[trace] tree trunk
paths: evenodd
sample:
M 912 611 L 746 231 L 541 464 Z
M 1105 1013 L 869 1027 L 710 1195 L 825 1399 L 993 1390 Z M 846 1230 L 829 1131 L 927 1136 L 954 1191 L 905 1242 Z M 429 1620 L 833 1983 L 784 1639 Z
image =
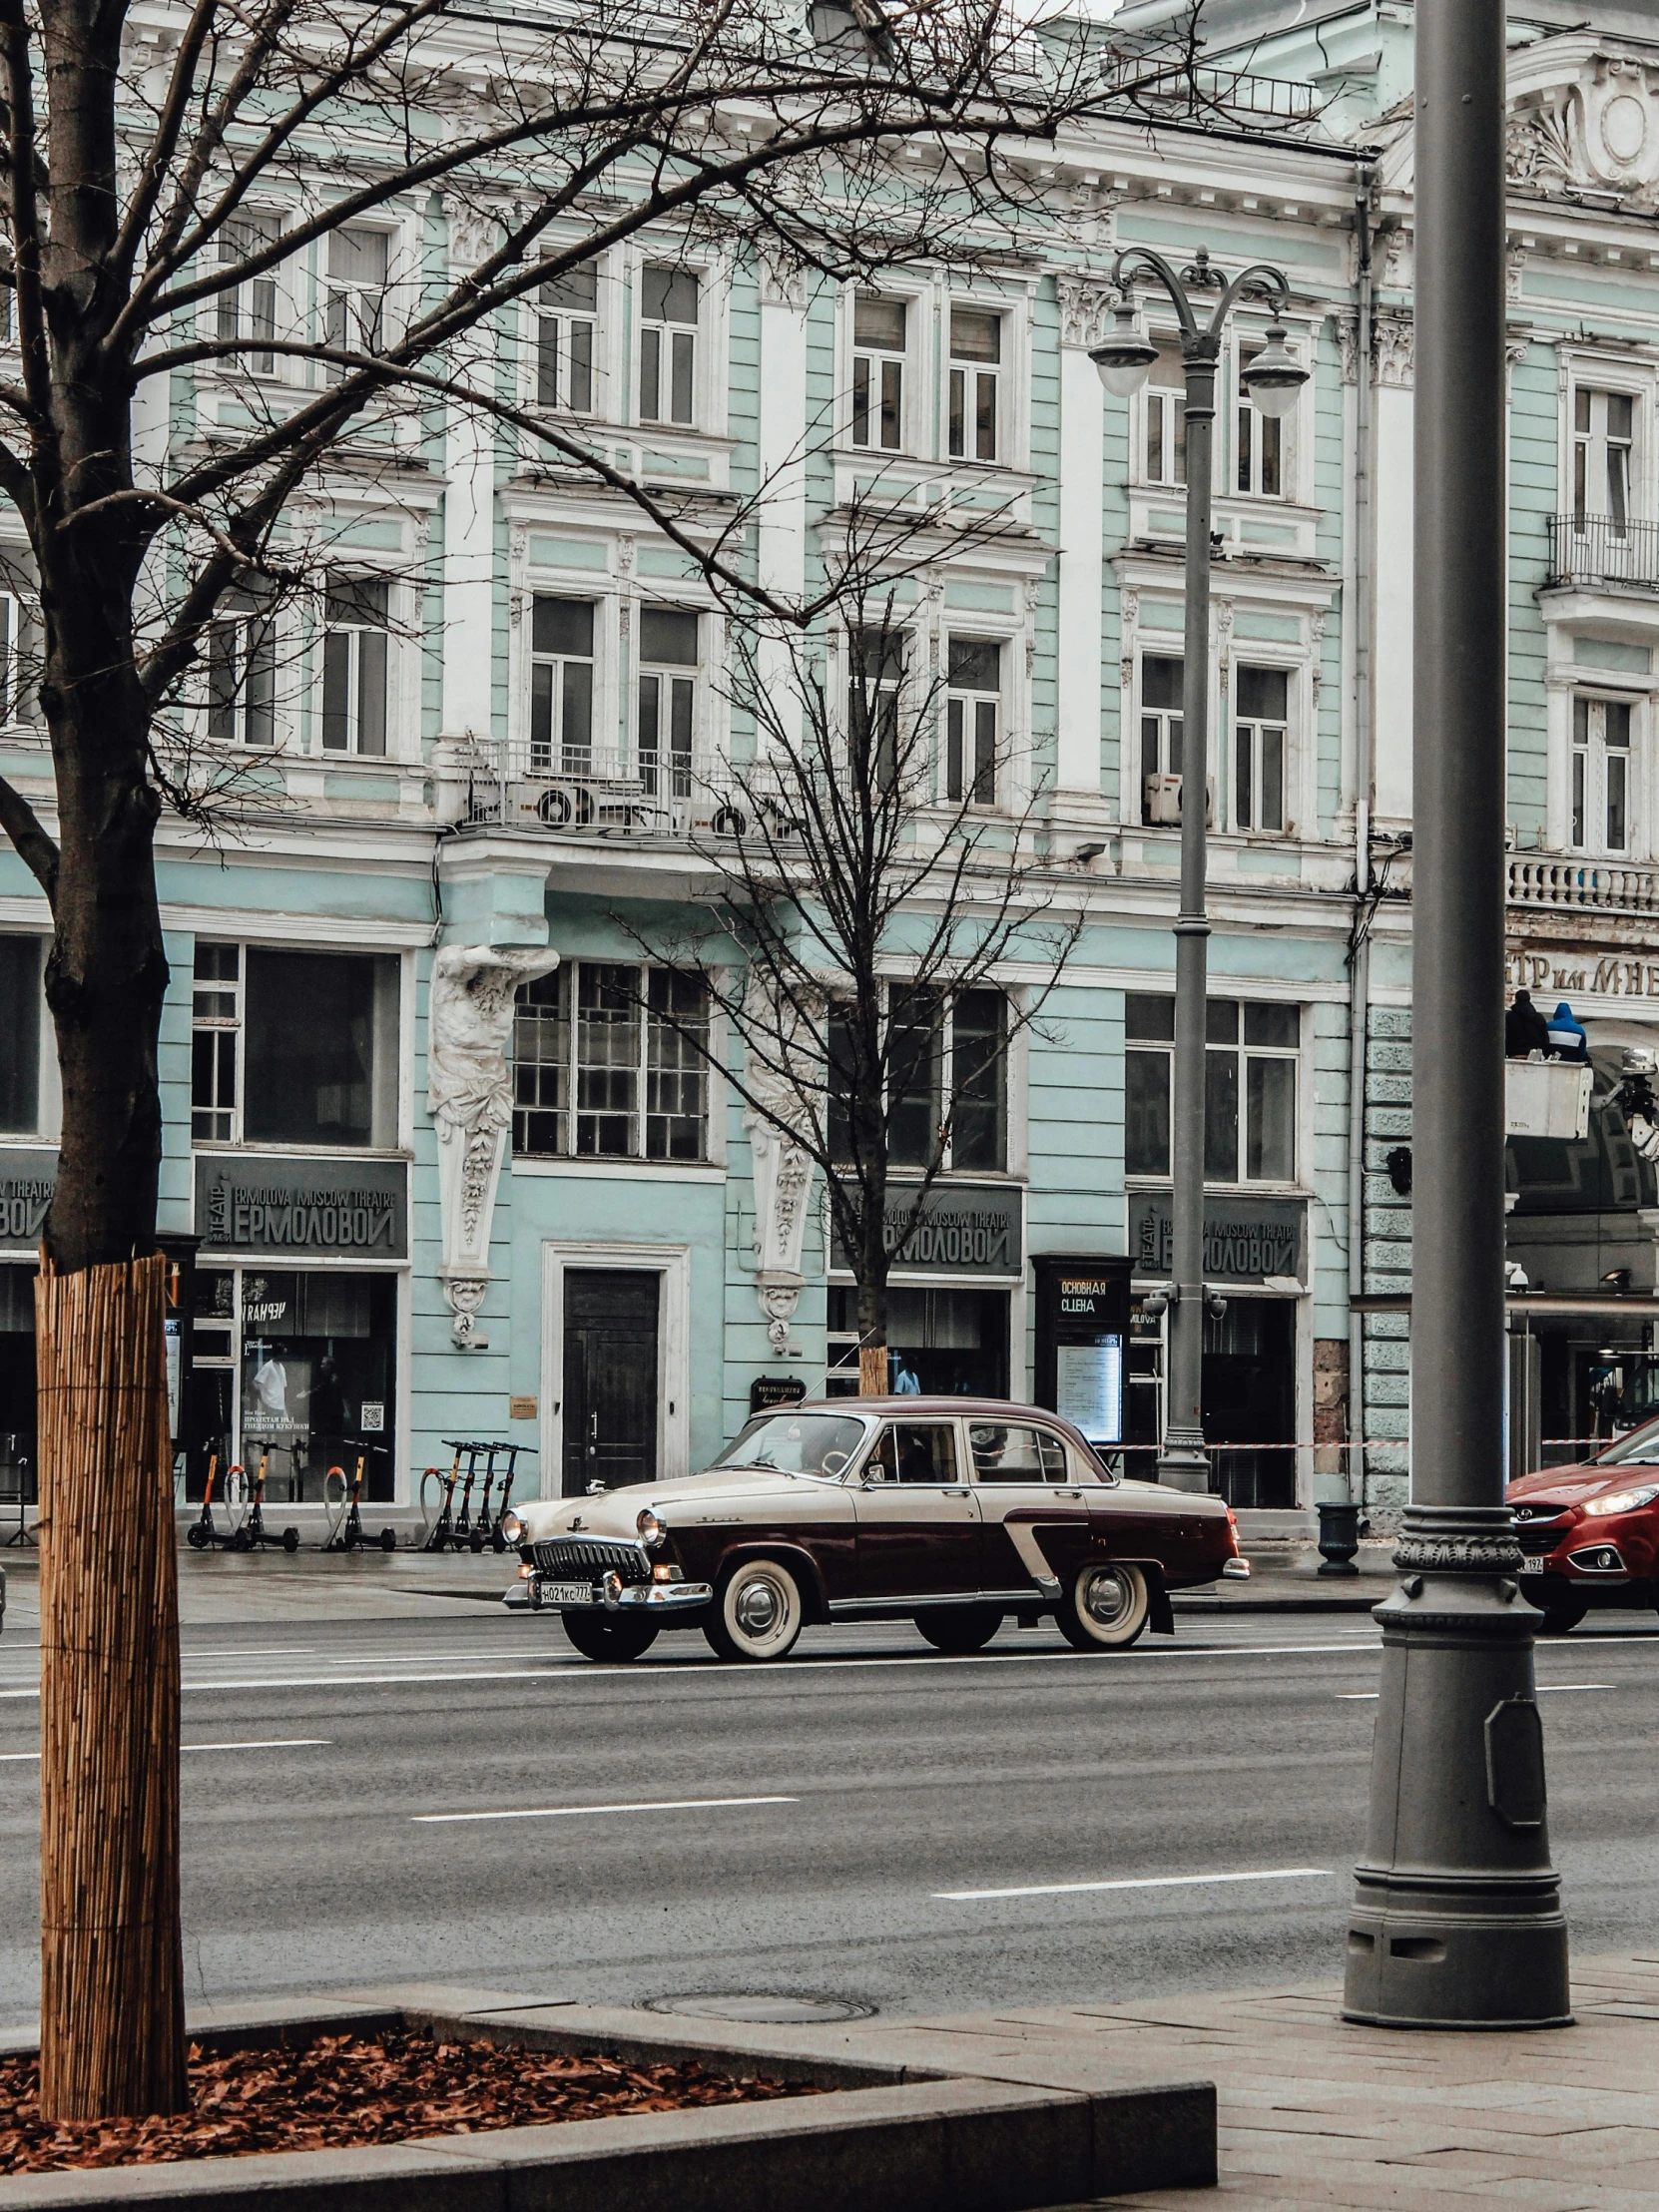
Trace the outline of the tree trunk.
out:
M 62 1274 L 44 1256 L 36 1293 L 40 1402 L 42 2112 L 47 2120 L 166 2113 L 186 2107 L 182 1942 L 179 1909 L 179 1632 L 164 1321 L 164 1259 L 154 1256 Z
M 873 1236 L 866 1231 L 858 1268 L 857 1305 L 859 1332 L 859 1395 L 887 1395 L 891 1386 L 887 1342 L 887 1300 L 885 1255 L 880 1214 L 876 1213 Z

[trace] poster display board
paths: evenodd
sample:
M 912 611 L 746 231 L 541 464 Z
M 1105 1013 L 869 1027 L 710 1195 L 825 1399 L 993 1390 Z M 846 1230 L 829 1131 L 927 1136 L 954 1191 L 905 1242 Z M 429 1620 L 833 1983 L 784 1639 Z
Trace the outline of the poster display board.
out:
M 1037 1401 L 1069 1419 L 1096 1445 L 1108 1449 L 1124 1442 L 1126 1377 L 1130 1311 L 1130 1261 L 1126 1256 L 1084 1257 L 1035 1257 L 1036 1311 L 1034 1393 Z

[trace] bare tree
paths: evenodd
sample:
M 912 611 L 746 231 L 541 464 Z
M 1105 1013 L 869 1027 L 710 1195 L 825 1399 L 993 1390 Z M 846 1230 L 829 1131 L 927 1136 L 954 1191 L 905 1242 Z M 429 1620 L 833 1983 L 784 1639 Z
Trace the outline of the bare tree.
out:
M 62 1074 L 63 1140 L 39 1286 L 43 1511 L 43 2111 L 59 2118 L 170 2110 L 185 2099 L 177 1840 L 178 1671 L 155 1229 L 161 1133 L 156 1044 L 167 976 L 152 855 L 163 807 L 210 814 L 228 773 L 209 747 L 179 748 L 190 695 L 229 593 L 297 588 L 308 549 L 281 529 L 297 493 L 318 503 L 396 450 L 395 423 L 462 406 L 491 416 L 549 462 L 633 497 L 731 589 L 754 588 L 742 562 L 618 470 L 570 416 L 503 399 L 495 346 L 529 291 L 653 228 L 744 253 L 763 243 L 830 276 L 994 243 L 1042 192 L 1023 156 L 1134 96 L 1140 69 L 1098 39 L 1024 35 L 992 0 L 858 0 L 815 9 L 816 38 L 773 0 L 693 0 L 668 12 L 491 21 L 434 0 L 182 0 L 171 16 L 73 0 L 0 0 L 5 223 L 17 365 L 0 384 L 0 487 L 22 520 L 39 611 L 39 700 L 55 776 L 55 820 L 0 780 L 0 824 L 46 893 L 54 927 L 45 980 Z M 349 227 L 399 206 L 435 237 L 434 195 L 449 235 L 409 269 L 373 271 L 291 317 L 262 305 L 308 257 L 357 252 Z M 286 380 L 158 449 L 135 415 L 180 382 L 276 364 Z M 891 1040 L 860 1012 L 849 1034 L 862 1096 Z M 841 850 L 828 785 L 805 777 L 799 803 L 824 812 L 823 851 Z M 879 849 L 890 806 L 878 781 L 856 833 Z M 858 1136 L 866 1177 L 877 1177 L 875 1136 Z M 455 244 L 468 229 L 484 241 L 465 266 Z
M 798 1185 L 821 1172 L 830 1233 L 856 1285 L 860 1392 L 888 1389 L 888 1276 L 914 1248 L 936 1180 L 949 1166 L 1005 1167 L 1004 1082 L 1011 1043 L 1036 1024 L 1082 927 L 1082 908 L 1047 848 L 1041 792 L 1021 785 L 1030 763 L 999 726 L 994 643 L 967 647 L 985 666 L 931 666 L 916 621 L 914 582 L 994 533 L 994 522 L 953 532 L 936 517 L 894 519 L 853 506 L 831 571 L 833 597 L 807 634 L 758 619 L 735 622 L 731 699 L 756 727 L 755 760 L 732 768 L 700 808 L 710 827 L 695 842 L 707 874 L 696 925 L 653 931 L 615 915 L 638 948 L 692 988 L 652 1010 L 737 1091 L 755 1144 L 793 1162 Z M 713 1009 L 742 1050 L 735 1063 L 706 1016 Z

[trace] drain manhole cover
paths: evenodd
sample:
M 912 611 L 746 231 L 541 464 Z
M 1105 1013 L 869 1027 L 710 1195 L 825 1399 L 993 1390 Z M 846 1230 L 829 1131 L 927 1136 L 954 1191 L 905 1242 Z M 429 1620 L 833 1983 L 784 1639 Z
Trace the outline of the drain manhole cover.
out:
M 875 2005 L 833 1995 L 740 1991 L 736 1992 L 702 1992 L 641 1999 L 637 2007 L 657 2013 L 763 2024 L 803 2024 L 848 2020 L 873 2016 Z

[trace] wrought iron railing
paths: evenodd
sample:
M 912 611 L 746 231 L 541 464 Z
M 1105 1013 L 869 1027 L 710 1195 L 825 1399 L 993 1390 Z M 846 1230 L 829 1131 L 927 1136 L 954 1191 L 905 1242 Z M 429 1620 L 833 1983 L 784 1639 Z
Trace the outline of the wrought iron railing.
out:
M 1588 513 L 1571 513 L 1549 517 L 1549 584 L 1618 583 L 1659 586 L 1659 524 Z
M 1651 915 L 1659 912 L 1659 868 L 1618 862 L 1571 858 L 1509 857 L 1507 871 L 1508 903 L 1527 906 Z
M 539 829 L 573 836 L 722 841 L 764 835 L 787 839 L 791 832 L 787 781 L 763 762 L 736 769 L 724 756 L 579 747 L 517 745 L 483 752 L 470 768 L 459 814 L 463 824 Z

